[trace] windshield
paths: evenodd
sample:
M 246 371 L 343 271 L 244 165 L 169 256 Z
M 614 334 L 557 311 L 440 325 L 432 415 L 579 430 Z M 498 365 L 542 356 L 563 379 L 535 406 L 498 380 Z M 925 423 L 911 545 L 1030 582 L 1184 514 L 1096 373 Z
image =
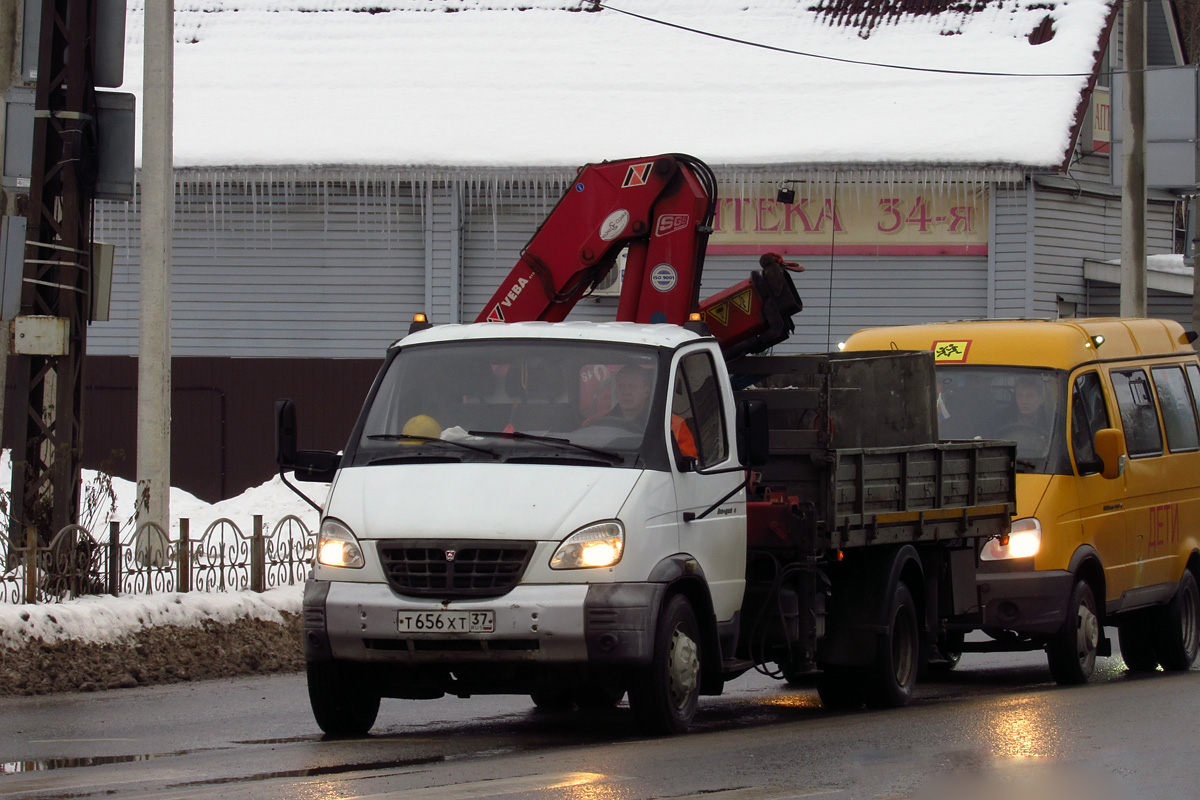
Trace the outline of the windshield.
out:
M 943 366 L 938 368 L 938 388 L 937 407 L 940 439 L 995 439 L 1016 441 L 1017 445 L 1017 472 L 1070 473 L 1070 466 L 1066 448 L 1064 404 L 1066 373 L 1057 370 L 1001 366 Z
M 365 416 L 352 461 L 356 465 L 418 461 L 506 461 L 594 463 L 617 466 L 636 462 L 642 447 L 658 372 L 658 352 L 652 348 L 595 341 L 498 340 L 439 343 L 402 347 L 388 365 Z

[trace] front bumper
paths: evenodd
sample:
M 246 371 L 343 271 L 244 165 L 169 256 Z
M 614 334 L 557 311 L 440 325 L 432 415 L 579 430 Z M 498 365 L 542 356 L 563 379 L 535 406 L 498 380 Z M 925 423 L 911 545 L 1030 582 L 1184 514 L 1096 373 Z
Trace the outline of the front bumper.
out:
M 1071 572 L 1063 570 L 980 573 L 976 577 L 983 611 L 983 627 L 1009 630 L 1024 634 L 1051 634 L 1061 629 L 1065 621 L 1069 601 L 1075 578 Z
M 520 585 L 501 597 L 445 601 L 399 596 L 385 584 L 309 581 L 305 588 L 304 611 L 305 654 L 309 661 L 330 659 L 417 664 L 492 662 L 522 662 L 571 664 L 648 664 L 653 652 L 655 622 L 665 586 L 657 583 Z M 396 626 L 399 611 L 432 611 L 437 610 L 489 610 L 495 613 L 494 632 L 469 634 L 401 633 Z

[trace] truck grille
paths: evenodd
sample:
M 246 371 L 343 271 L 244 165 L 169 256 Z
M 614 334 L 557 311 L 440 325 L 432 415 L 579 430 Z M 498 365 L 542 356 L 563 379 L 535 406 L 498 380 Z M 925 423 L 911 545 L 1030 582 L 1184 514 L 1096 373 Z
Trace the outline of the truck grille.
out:
M 503 595 L 519 582 L 535 548 L 535 543 L 528 541 L 506 541 L 502 543 L 483 543 L 473 540 L 390 540 L 379 542 L 378 549 L 381 563 L 390 586 L 399 594 L 448 599 L 458 597 L 489 597 Z

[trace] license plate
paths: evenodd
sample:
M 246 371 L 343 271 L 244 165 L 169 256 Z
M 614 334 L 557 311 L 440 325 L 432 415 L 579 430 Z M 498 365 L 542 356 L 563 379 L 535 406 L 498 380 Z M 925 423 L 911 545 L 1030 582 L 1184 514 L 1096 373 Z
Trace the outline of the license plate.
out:
M 490 633 L 494 631 L 494 611 L 489 610 L 479 611 L 402 611 L 398 613 L 397 623 L 399 632 L 404 633 Z

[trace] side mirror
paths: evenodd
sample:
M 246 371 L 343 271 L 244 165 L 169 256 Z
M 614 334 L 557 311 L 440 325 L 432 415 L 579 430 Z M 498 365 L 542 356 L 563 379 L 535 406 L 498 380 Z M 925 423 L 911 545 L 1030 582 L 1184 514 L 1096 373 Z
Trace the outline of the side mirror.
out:
M 1112 428 L 1106 428 L 1095 432 L 1095 452 L 1102 462 L 1101 475 L 1107 479 L 1114 479 L 1120 476 L 1124 471 L 1126 456 L 1123 437 L 1120 431 Z
M 737 440 L 739 461 L 744 467 L 757 466 L 765 463 L 769 456 L 769 428 L 766 402 L 760 399 L 749 399 L 740 401 L 737 408 Z
M 280 468 L 290 468 L 294 463 L 296 458 L 297 442 L 297 429 L 295 403 L 290 399 L 278 399 L 275 403 L 276 429 L 275 436 L 275 459 Z
M 295 404 L 291 399 L 278 399 L 275 404 L 276 424 L 275 447 L 275 456 L 277 464 L 281 470 L 294 470 L 296 480 L 312 482 L 331 482 L 340 464 L 340 456 L 335 452 L 318 450 L 306 451 L 297 450 L 298 439 Z

